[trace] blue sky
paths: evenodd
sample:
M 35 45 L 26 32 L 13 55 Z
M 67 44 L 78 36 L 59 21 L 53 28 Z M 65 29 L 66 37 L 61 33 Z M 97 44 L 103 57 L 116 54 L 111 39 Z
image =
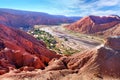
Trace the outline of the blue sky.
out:
M 119 12 L 120 14 L 120 0 L 0 0 L 0 8 L 6 8 L 15 9 L 26 10 L 30 11 L 45 12 L 51 14 L 59 15 L 74 16 L 79 16 L 96 15 L 112 15 L 110 14 L 120 15 Z

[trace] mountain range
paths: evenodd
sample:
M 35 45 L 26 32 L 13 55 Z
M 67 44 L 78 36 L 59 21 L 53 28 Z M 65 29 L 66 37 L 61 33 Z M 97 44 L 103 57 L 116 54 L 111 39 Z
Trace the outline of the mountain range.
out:
M 3 25 L 10 26 L 15 28 L 19 28 L 28 29 L 34 26 L 35 25 L 54 25 L 64 23 L 70 23 L 75 22 L 75 21 L 80 19 L 82 17 L 77 17 L 71 16 L 73 17 L 68 17 L 60 15 L 51 15 L 46 13 L 40 12 L 24 11 L 19 10 L 7 9 L 0 8 L 0 24 L 5 24 Z
M 77 32 L 88 34 L 96 34 L 108 36 L 111 35 L 120 35 L 120 17 L 116 15 L 104 16 L 96 16 L 90 15 L 92 16 L 88 16 L 84 17 L 81 19 L 69 25 L 65 26 L 67 29 Z
M 120 17 L 116 15 L 104 16 L 93 16 L 93 15 L 85 17 L 79 20 L 77 20 L 81 17 L 68 17 L 57 15 L 51 15 L 44 13 L 36 12 L 22 11 L 7 9 L 0 9 L 0 76 L 0 80 L 53 80 L 120 80 L 120 35 L 120 22 Z M 86 34 L 94 34 L 108 36 L 112 36 L 106 38 L 104 43 L 92 49 L 87 49 L 84 51 L 74 54 L 70 56 L 57 54 L 53 51 L 48 49 L 43 41 L 35 39 L 34 37 L 19 29 L 20 28 L 28 29 L 35 25 L 52 25 L 59 24 L 61 23 L 71 23 L 70 25 L 65 26 L 66 29 Z

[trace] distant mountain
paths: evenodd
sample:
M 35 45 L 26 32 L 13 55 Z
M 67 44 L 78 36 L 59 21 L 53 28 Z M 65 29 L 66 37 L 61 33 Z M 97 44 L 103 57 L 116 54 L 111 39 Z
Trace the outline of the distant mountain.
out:
M 75 21 L 80 19 L 82 17 L 69 17 L 58 15 L 52 15 L 45 13 L 40 12 L 24 11 L 19 10 L 7 9 L 0 8 L 0 24 L 5 24 L 3 25 L 11 26 L 15 28 L 24 28 L 24 29 L 32 27 L 34 25 L 54 25 L 64 23 L 70 23 L 75 22 Z
M 35 38 L 28 34 L 22 31 L 14 29 L 11 28 L 3 25 L 0 25 L 0 74 L 1 74 L 5 73 L 9 71 L 9 67 L 16 69 L 22 68 L 23 67 L 28 66 L 28 70 L 30 66 L 31 67 L 34 69 L 38 68 L 37 69 L 41 68 L 41 69 L 45 68 L 45 67 L 52 58 L 55 58 L 60 57 L 52 51 L 47 49 L 45 44 L 41 41 L 36 40 Z
M 118 31 L 117 27 L 120 26 L 117 24 L 120 24 L 120 17 L 115 15 L 110 15 L 112 16 L 101 16 L 103 17 L 97 16 L 88 16 L 81 19 L 76 22 L 73 23 L 65 27 L 67 28 L 67 29 L 82 33 L 91 34 L 99 33 L 100 34 L 104 35 L 106 33 L 109 35 L 113 32 L 112 31 L 117 32 L 116 31 L 113 31 L 117 29 L 117 31 L 118 32 L 120 32 L 120 28 Z M 108 33 L 107 31 L 109 31 L 110 29 L 111 32 Z M 112 35 L 114 35 L 118 34 L 116 33 L 114 34 Z

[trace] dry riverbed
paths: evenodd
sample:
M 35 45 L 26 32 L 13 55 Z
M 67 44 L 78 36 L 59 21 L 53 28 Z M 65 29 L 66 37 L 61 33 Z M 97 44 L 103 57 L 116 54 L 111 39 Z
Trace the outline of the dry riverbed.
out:
M 58 25 L 52 26 L 40 25 L 36 25 L 35 28 L 40 28 L 38 29 L 43 30 L 47 32 L 48 32 L 55 37 L 58 42 L 60 42 L 60 44 L 58 44 L 59 46 L 65 48 L 63 47 L 71 49 L 78 51 L 89 49 L 90 49 L 99 45 L 103 42 L 103 40 L 97 37 L 93 36 L 86 35 L 82 34 L 78 33 L 80 34 L 76 33 L 74 33 L 65 29 L 64 26 L 65 25 Z

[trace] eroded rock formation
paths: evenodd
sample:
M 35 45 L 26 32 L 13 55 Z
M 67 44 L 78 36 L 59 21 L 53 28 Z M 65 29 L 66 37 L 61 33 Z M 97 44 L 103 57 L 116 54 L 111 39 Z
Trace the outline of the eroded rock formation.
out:
M 73 56 L 65 56 L 58 59 L 55 58 L 50 61 L 48 66 L 44 69 L 46 70 L 37 70 L 30 73 L 25 72 L 14 74 L 6 74 L 0 77 L 1 79 L 1 80 L 9 78 L 10 80 L 14 80 L 18 79 L 19 80 L 24 80 L 25 78 L 33 80 L 35 79 L 46 80 L 119 80 L 120 78 L 120 63 L 119 65 L 120 59 L 120 51 L 119 43 L 120 37 L 118 36 L 119 37 L 113 36 L 115 37 L 111 37 L 107 38 L 105 44 L 103 44 L 93 49 L 89 50 L 87 50 L 83 52 L 76 54 L 71 55 Z M 18 77 L 16 78 L 14 77 L 15 74 Z M 20 77 L 20 76 L 24 76 L 25 77 Z
M 104 17 L 96 16 L 88 16 L 81 19 L 76 22 L 71 24 L 67 26 L 64 26 L 69 30 L 71 30 L 77 32 L 88 34 L 97 34 L 102 35 L 109 36 L 113 35 L 111 36 L 116 35 L 120 35 L 120 28 L 119 30 L 120 26 L 119 23 L 120 25 L 120 17 L 118 16 L 113 16 L 115 15 L 111 16 L 102 16 Z
M 53 58 L 58 58 L 59 56 L 54 52 L 47 49 L 45 44 L 41 41 L 36 40 L 35 38 L 22 31 L 13 29 L 5 26 L 4 25 L 0 25 L 0 74 L 2 74 L 8 72 L 11 68 L 15 68 L 16 69 L 21 68 L 25 66 L 32 67 L 36 69 L 42 69 L 46 67 L 44 66 L 47 66 L 49 61 Z M 28 69 L 29 71 L 29 68 Z

